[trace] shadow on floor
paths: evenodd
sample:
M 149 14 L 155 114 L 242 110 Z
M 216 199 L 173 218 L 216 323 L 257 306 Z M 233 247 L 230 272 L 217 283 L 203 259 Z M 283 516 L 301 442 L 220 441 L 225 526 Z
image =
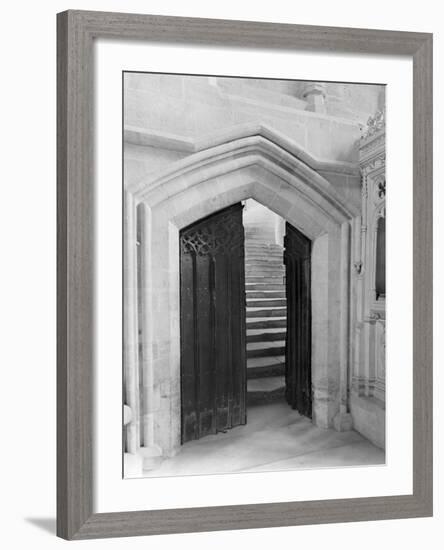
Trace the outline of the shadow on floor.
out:
M 25 518 L 25 521 L 35 526 L 48 533 L 55 535 L 56 533 L 56 518 Z

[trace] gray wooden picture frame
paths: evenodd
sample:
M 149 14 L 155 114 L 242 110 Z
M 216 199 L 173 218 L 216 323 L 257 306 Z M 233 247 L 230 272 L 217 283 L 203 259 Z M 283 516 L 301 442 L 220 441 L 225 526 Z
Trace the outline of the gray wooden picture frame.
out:
M 255 22 L 80 11 L 67 11 L 57 15 L 58 82 L 57 105 L 57 195 L 58 262 L 57 267 L 58 318 L 57 325 L 57 534 L 66 539 L 76 539 L 286 526 L 294 525 L 432 516 L 432 34 L 421 33 L 309 26 Z M 93 130 L 93 42 L 98 38 L 133 39 L 161 42 L 281 49 L 345 52 L 361 54 L 401 55 L 413 58 L 413 179 L 413 381 L 413 494 L 407 495 L 344 499 L 109 513 L 93 513 L 93 430 L 94 292 L 93 288 L 95 245 L 94 239 Z

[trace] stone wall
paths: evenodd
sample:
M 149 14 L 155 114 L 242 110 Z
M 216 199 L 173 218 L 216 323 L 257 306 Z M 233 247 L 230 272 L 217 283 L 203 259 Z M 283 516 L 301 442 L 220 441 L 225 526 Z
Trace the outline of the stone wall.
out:
M 125 103 L 125 158 L 129 159 L 125 164 L 125 181 L 131 184 L 147 174 L 167 166 L 172 162 L 194 152 L 200 140 L 206 141 L 207 137 L 234 128 L 254 124 L 266 126 L 297 144 L 316 158 L 326 161 L 342 161 L 357 166 L 359 159 L 360 122 L 376 111 L 374 107 L 380 100 L 381 86 L 374 86 L 327 84 L 326 113 L 310 112 L 308 102 L 299 98 L 307 84 L 287 81 L 201 77 L 195 76 L 127 73 L 124 81 Z M 343 193 L 353 196 L 359 205 L 359 180 L 357 172 L 345 175 L 326 169 L 321 174 Z M 368 105 L 368 113 L 363 111 Z

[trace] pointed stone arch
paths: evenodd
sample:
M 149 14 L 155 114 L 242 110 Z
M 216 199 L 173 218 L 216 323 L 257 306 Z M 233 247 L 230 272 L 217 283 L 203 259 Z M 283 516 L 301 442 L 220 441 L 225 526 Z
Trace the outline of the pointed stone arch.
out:
M 342 416 L 347 415 L 347 383 L 349 343 L 349 311 L 350 221 L 356 214 L 354 207 L 336 193 L 331 184 L 315 169 L 317 161 L 267 130 L 235 138 L 231 132 L 228 140 L 205 147 L 173 165 L 159 174 L 147 178 L 126 190 L 125 205 L 125 293 L 125 369 L 127 402 L 135 412 L 134 420 L 128 433 L 131 449 L 140 449 L 147 455 L 158 453 L 167 456 L 175 455 L 180 446 L 179 229 L 232 204 L 252 198 L 284 218 L 312 240 L 312 350 L 313 422 L 320 427 L 342 426 Z M 136 246 L 142 247 L 143 267 L 142 283 L 136 281 L 137 264 Z M 143 228 L 136 229 L 136 208 L 143 209 Z M 136 234 L 143 235 L 137 244 Z

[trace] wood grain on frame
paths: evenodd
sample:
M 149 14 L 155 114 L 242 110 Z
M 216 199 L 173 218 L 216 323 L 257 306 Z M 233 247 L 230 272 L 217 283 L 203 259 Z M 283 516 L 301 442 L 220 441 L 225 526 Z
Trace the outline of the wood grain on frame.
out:
M 58 315 L 57 328 L 58 345 L 57 358 L 57 534 L 66 539 L 77 539 L 218 530 L 430 516 L 432 509 L 432 34 L 423 33 L 293 25 L 284 24 L 80 11 L 66 11 L 57 16 L 58 75 L 57 126 L 58 259 L 57 268 Z M 95 38 L 139 39 L 148 41 L 245 47 L 344 52 L 409 56 L 413 58 L 414 125 L 413 172 L 413 264 L 413 392 L 414 411 L 413 424 L 413 495 L 279 503 L 93 514 L 93 361 L 94 355 L 93 318 L 94 237 L 93 132 L 93 42 Z

